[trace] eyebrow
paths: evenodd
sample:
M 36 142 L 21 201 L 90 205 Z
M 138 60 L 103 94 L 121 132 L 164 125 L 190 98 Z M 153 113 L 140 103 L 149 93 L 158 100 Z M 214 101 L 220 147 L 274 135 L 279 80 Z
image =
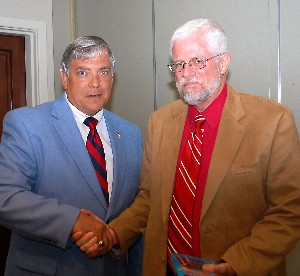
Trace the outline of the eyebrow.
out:
M 75 69 L 78 70 L 82 70 L 91 71 L 92 69 L 88 67 L 81 66 Z M 107 66 L 103 66 L 96 69 L 98 70 L 109 69 L 112 67 L 109 65 L 105 65 Z
M 76 70 L 89 70 L 90 72 L 91 69 L 87 67 L 85 67 L 79 66 L 81 67 L 77 67 Z
M 201 56 L 195 56 L 189 59 L 189 61 L 190 61 L 194 59 L 205 59 L 205 57 L 200 55 Z M 186 62 L 183 60 L 174 60 L 173 63 L 178 62 Z

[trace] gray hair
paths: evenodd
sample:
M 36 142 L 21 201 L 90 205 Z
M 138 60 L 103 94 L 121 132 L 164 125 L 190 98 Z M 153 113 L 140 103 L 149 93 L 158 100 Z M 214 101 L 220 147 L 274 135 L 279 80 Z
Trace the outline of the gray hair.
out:
M 76 39 L 69 44 L 64 53 L 62 59 L 61 64 L 61 68 L 68 76 L 69 72 L 69 68 L 71 63 L 74 59 L 90 59 L 94 58 L 96 54 L 102 53 L 104 50 L 109 56 L 113 74 L 115 71 L 115 58 L 107 43 L 101 38 L 96 36 L 84 36 Z
M 225 33 L 221 26 L 216 22 L 212 20 L 208 19 L 196 19 L 188 22 L 183 25 L 176 30 L 171 38 L 170 43 L 170 55 L 172 59 L 172 55 L 173 45 L 175 41 L 185 38 L 195 32 L 203 31 L 205 38 L 208 43 L 210 51 L 215 55 L 227 52 L 227 38 Z

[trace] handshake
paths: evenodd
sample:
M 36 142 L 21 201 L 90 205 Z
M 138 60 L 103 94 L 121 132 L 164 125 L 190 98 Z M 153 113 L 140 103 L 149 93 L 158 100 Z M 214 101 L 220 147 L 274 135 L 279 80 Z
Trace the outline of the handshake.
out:
M 82 251 L 90 258 L 94 258 L 98 256 L 103 255 L 109 252 L 114 246 L 118 245 L 118 241 L 115 232 L 110 228 L 100 219 L 90 211 L 81 209 L 78 217 L 73 227 L 72 232 L 72 239 L 80 249 Z

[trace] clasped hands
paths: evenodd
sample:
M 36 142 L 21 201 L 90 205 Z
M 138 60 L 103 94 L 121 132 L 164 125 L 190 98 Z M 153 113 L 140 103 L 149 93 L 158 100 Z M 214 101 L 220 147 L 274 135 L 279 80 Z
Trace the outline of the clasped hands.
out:
M 90 258 L 94 258 L 108 253 L 112 248 L 118 244 L 116 235 L 114 231 L 110 228 L 100 219 L 90 211 L 81 209 L 78 217 L 76 221 L 72 230 L 72 239 L 80 249 L 82 251 Z M 232 276 L 236 275 L 234 271 L 231 266 L 227 263 L 215 264 L 217 265 L 209 264 L 204 264 L 202 269 L 207 272 L 213 272 L 219 276 Z M 102 244 L 103 242 L 103 246 L 99 246 Z
M 90 258 L 94 258 L 101 255 L 107 254 L 113 247 L 117 245 L 117 239 L 114 231 L 110 228 L 100 219 L 90 211 L 81 209 L 78 217 L 73 227 L 72 232 L 72 239 L 80 249 L 82 251 Z

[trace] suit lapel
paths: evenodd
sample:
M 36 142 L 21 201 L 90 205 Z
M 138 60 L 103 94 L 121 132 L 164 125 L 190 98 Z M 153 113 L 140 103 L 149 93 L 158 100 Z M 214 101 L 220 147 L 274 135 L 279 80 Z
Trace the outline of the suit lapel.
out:
M 123 187 L 122 183 L 125 176 L 126 168 L 126 163 L 122 161 L 126 160 L 125 155 L 125 141 L 119 129 L 118 124 L 106 110 L 104 110 L 104 115 L 107 127 L 111 145 L 114 158 L 114 163 L 113 168 L 114 166 L 113 179 L 113 191 L 111 196 L 110 205 L 107 214 L 107 219 L 113 212 L 113 208 L 117 206 L 117 201 L 121 192 Z
M 181 106 L 175 105 L 174 113 L 170 115 L 170 119 L 165 121 L 162 132 L 163 134 L 161 143 L 162 161 L 162 178 L 161 182 L 162 188 L 162 213 L 164 225 L 168 225 L 169 213 L 173 191 L 174 182 L 176 169 L 179 150 L 183 131 L 188 109 L 186 104 L 179 105 Z
M 223 111 L 213 152 L 208 173 L 202 206 L 201 216 L 201 220 L 205 215 L 215 196 L 225 176 L 228 171 L 237 152 L 245 131 L 245 128 L 238 121 L 245 115 L 241 105 L 239 96 L 228 84 L 228 94 Z
M 54 103 L 52 115 L 56 118 L 53 123 L 61 139 L 65 146 L 77 165 L 79 169 L 85 178 L 88 184 L 96 195 L 99 200 L 105 209 L 107 208 L 103 194 L 99 187 L 99 183 L 89 156 L 81 136 L 77 125 L 73 115 L 65 99 L 65 96 L 63 95 Z

